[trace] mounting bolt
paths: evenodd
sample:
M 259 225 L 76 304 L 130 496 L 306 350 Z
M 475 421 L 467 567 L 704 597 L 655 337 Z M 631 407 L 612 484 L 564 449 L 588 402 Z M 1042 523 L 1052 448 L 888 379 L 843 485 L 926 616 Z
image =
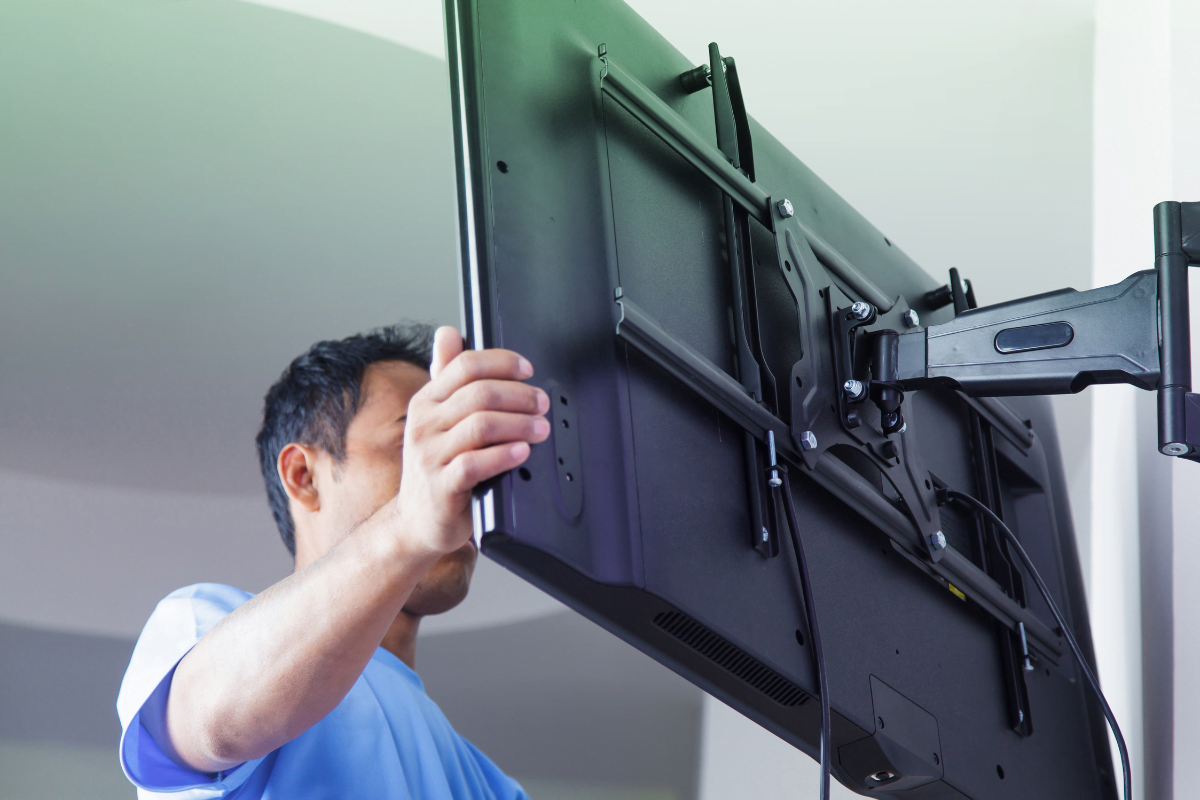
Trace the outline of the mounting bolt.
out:
M 939 530 L 930 536 L 930 544 L 934 550 L 944 550 L 947 546 L 947 541 L 945 536 L 942 531 Z
M 1162 446 L 1161 451 L 1164 454 L 1170 456 L 1182 456 L 1189 452 L 1189 447 L 1187 444 L 1175 442 L 1176 443 L 1169 443 Z
M 791 218 L 794 214 L 794 207 L 788 199 L 784 198 L 777 203 L 777 209 L 781 217 L 786 218 Z
M 866 388 L 862 382 L 855 379 L 848 379 L 843 385 L 844 392 L 850 400 L 860 400 L 865 396 Z
M 861 301 L 855 301 L 851 307 L 851 313 L 853 317 L 861 321 L 868 319 L 874 309 L 871 304 Z
M 816 435 L 810 430 L 808 430 L 801 433 L 799 437 L 801 446 L 803 450 L 811 450 L 816 448 L 818 443 Z
M 917 327 L 920 323 L 919 314 L 914 310 L 909 308 L 902 316 L 902 320 L 907 327 Z

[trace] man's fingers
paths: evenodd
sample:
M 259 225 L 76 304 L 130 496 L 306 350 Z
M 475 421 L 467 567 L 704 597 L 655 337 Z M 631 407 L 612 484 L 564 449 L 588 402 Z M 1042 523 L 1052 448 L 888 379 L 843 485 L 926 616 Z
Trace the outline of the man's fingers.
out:
M 432 359 L 430 369 L 431 378 L 436 379 L 449 363 L 464 350 L 462 338 L 458 331 L 448 326 L 442 326 L 435 331 L 432 352 Z
M 548 412 L 550 403 L 548 395 L 539 388 L 515 381 L 489 380 L 475 381 L 461 388 L 442 404 L 438 412 L 439 426 L 442 430 L 449 430 L 471 414 L 481 411 L 495 411 L 534 415 L 543 415 Z
M 530 453 L 530 445 L 525 442 L 510 442 L 482 449 L 460 453 L 447 467 L 446 474 L 450 484 L 449 488 L 452 493 L 461 494 L 469 492 L 479 483 L 518 466 L 526 461 Z
M 439 445 L 443 463 L 448 463 L 460 453 L 486 448 L 497 444 L 523 442 L 532 444 L 544 441 L 549 437 L 550 426 L 545 417 L 504 412 L 480 411 L 470 415 L 445 434 L 444 444 Z
M 513 351 L 499 349 L 464 351 L 459 353 L 435 374 L 431 371 L 432 380 L 425 390 L 430 398 L 436 402 L 444 401 L 465 384 L 486 379 L 520 381 L 526 380 L 533 375 L 533 368 L 529 361 Z

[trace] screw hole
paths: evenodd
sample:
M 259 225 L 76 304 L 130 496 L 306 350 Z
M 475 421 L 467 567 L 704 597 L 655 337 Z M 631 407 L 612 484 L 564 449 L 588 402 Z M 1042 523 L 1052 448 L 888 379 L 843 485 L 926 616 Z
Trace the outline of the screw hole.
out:
M 900 650 L 898 649 L 896 649 L 895 652 L 896 655 L 900 655 Z
M 564 461 L 561 457 L 557 459 L 559 465 L 564 465 Z
M 883 718 L 882 717 L 878 717 L 877 719 L 879 724 L 880 729 L 882 729 L 885 727 Z
M 522 467 L 518 469 L 518 473 L 521 479 L 527 482 L 531 480 L 531 473 L 526 467 Z
M 999 778 L 1002 780 L 1004 779 L 1005 775 L 1004 771 L 1001 765 L 997 764 L 996 769 Z
M 892 245 L 889 238 L 885 237 L 884 238 L 887 245 L 887 246 L 891 247 Z
M 568 401 L 566 397 L 560 395 L 560 400 L 561 404 L 565 406 L 568 405 Z
M 502 173 L 507 173 L 509 170 L 507 163 L 501 160 L 496 162 L 497 169 Z
M 926 479 L 925 483 L 927 490 L 931 488 L 931 484 L 930 480 Z
M 792 268 L 789 261 L 785 260 L 785 266 L 786 270 L 790 272 Z
M 802 388 L 803 388 L 803 382 L 801 377 L 800 376 L 796 376 L 795 381 L 797 385 L 797 387 Z
M 569 422 L 567 419 L 563 419 L 562 422 L 562 426 L 565 428 L 569 428 Z
M 797 641 L 800 646 L 805 646 L 805 639 L 803 634 L 801 630 L 797 629 L 795 632 L 795 636 Z
M 572 482 L 573 481 L 573 477 L 572 473 L 569 472 L 565 474 L 565 478 L 568 482 Z

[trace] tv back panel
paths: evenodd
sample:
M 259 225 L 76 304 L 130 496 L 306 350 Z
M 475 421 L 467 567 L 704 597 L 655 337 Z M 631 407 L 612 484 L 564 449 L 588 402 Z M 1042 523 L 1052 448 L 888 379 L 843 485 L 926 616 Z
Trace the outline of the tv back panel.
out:
M 551 399 L 552 439 L 534 448 L 526 466 L 480 487 L 473 509 L 484 553 L 810 755 L 818 758 L 820 720 L 811 644 L 794 555 L 769 491 L 768 439 L 788 468 L 828 670 L 834 774 L 846 787 L 868 796 L 938 798 L 1092 798 L 1117 796 L 1104 721 L 1039 595 L 995 535 L 971 513 L 932 502 L 936 486 L 948 486 L 985 499 L 1018 534 L 1091 659 L 1090 630 L 1053 416 L 1045 398 L 975 399 L 943 387 L 909 392 L 891 432 L 884 402 L 851 405 L 843 388 L 855 326 L 943 323 L 964 303 L 958 281 L 947 291 L 868 222 L 751 118 L 713 110 L 742 103 L 733 62 L 729 81 L 713 80 L 619 0 L 447 0 L 446 13 L 458 164 L 464 320 L 474 347 L 507 347 L 529 357 Z M 869 322 L 851 319 L 855 300 L 872 308 Z

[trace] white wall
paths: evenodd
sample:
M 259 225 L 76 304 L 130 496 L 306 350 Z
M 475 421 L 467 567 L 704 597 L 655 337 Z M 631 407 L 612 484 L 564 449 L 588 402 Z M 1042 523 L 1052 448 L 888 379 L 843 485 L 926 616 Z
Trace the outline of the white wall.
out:
M 1153 397 L 1118 387 L 1095 394 L 1096 447 L 1092 595 L 1100 679 L 1130 742 L 1134 762 L 1135 796 L 1155 800 L 1193 795 L 1195 753 L 1200 752 L 1200 694 L 1192 677 L 1200 657 L 1195 631 L 1200 618 L 1200 552 L 1194 527 L 1200 511 L 1200 472 L 1195 464 L 1157 456 Z M 1096 16 L 1095 217 L 1096 280 L 1106 282 L 1152 264 L 1151 208 L 1159 201 L 1200 199 L 1200 152 L 1195 145 L 1200 116 L 1200 59 L 1193 41 L 1200 19 L 1198 4 L 1176 0 L 1098 0 Z M 1200 336 L 1193 330 L 1193 352 L 1200 344 Z M 1193 281 L 1192 308 L 1200 300 Z
M 1134 2 L 1099 0 L 1096 11 L 1094 221 L 1094 284 L 1112 284 L 1135 270 L 1153 266 L 1151 207 L 1171 195 L 1170 157 L 1169 0 L 1145 0 Z M 1137 390 L 1122 385 L 1094 389 L 1093 526 L 1089 585 L 1099 679 L 1128 744 L 1135 780 L 1135 796 L 1143 796 L 1144 742 L 1143 738 L 1141 550 L 1139 546 L 1138 447 L 1154 448 L 1155 432 L 1139 424 Z

